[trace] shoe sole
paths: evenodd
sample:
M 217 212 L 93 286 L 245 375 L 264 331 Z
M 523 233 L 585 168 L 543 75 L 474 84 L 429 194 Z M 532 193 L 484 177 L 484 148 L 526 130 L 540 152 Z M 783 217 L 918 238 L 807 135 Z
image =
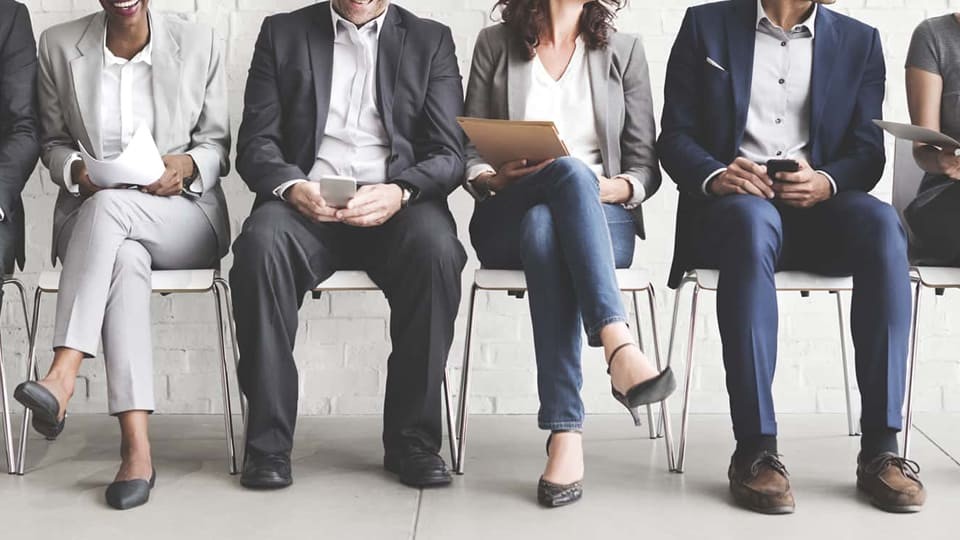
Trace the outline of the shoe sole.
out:
M 874 507 L 888 513 L 897 514 L 909 514 L 921 512 L 923 507 L 922 505 L 905 505 L 901 506 L 893 505 L 886 505 L 879 502 L 869 495 L 863 487 L 858 483 L 858 494 L 865 499 Z
M 436 477 L 428 479 L 424 479 L 420 478 L 413 481 L 400 475 L 399 479 L 401 483 L 407 486 L 417 488 L 423 488 L 444 487 L 450 485 L 452 482 L 452 476 L 440 477 Z
M 291 486 L 293 482 L 292 478 L 289 482 L 265 483 L 255 483 L 241 479 L 240 483 L 242 487 L 252 490 L 261 491 L 273 491 L 283 489 Z
M 787 515 L 795 513 L 795 507 L 783 506 L 784 507 L 763 508 L 751 506 L 744 506 L 749 510 L 758 513 L 768 515 Z
M 61 425 L 61 421 L 57 419 L 55 414 L 51 414 L 45 403 L 35 396 L 32 391 L 27 388 L 18 388 L 14 391 L 14 398 L 31 412 L 33 416 L 31 424 L 34 429 L 48 440 L 55 440 L 62 431 Z

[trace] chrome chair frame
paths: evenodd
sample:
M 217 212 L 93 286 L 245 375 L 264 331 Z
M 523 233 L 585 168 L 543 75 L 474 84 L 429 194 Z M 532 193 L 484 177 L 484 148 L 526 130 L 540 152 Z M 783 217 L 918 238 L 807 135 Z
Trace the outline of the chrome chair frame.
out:
M 231 475 L 237 474 L 238 470 L 236 443 L 233 423 L 225 340 L 223 303 L 226 302 L 226 313 L 232 339 L 234 358 L 239 360 L 233 317 L 233 311 L 229 284 L 220 275 L 219 270 L 174 270 L 174 271 L 153 271 L 154 287 L 152 292 L 166 296 L 170 294 L 196 294 L 211 293 L 215 300 L 220 352 L 220 368 L 224 423 L 228 457 L 228 468 Z M 43 294 L 56 294 L 59 290 L 59 272 L 46 272 L 42 275 L 35 293 L 31 331 L 27 380 L 39 380 L 39 374 L 36 354 L 39 316 Z M 19 443 L 17 474 L 23 475 L 25 469 L 28 433 L 31 416 L 31 412 L 24 407 Z M 166 288 L 158 285 L 158 279 L 162 280 L 164 276 L 169 276 L 178 273 L 189 273 L 193 276 L 202 276 L 196 286 Z M 55 287 L 48 283 L 56 283 Z
M 716 285 L 702 283 L 697 276 L 717 271 L 699 269 L 687 273 L 676 292 L 668 350 L 668 365 L 672 365 L 675 339 L 678 328 L 678 319 L 681 295 L 686 286 L 692 283 L 694 286 L 691 301 L 691 308 L 687 344 L 681 429 L 675 472 L 682 473 L 685 465 L 690 399 L 692 387 L 693 355 L 699 293 L 703 290 L 716 291 Z M 805 298 L 812 291 L 827 292 L 836 295 L 841 346 L 841 352 L 848 430 L 849 436 L 856 436 L 860 434 L 854 418 L 846 340 L 846 334 L 841 293 L 853 291 L 852 278 L 835 278 L 800 272 L 778 272 L 777 276 L 784 277 L 789 276 L 798 282 L 808 281 L 808 283 L 777 288 L 777 292 L 800 292 Z M 826 285 L 817 281 L 831 283 Z
M 458 460 L 455 472 L 460 475 L 464 475 L 467 432 L 469 413 L 468 409 L 473 332 L 477 293 L 481 291 L 492 292 L 505 292 L 520 299 L 527 291 L 522 270 L 498 270 L 478 269 L 475 274 L 470 294 L 461 378 L 461 385 L 459 399 L 457 431 L 458 447 Z M 621 292 L 631 294 L 639 345 L 643 348 L 643 342 L 638 295 L 642 292 L 647 293 L 655 358 L 658 371 L 663 369 L 657 323 L 655 290 L 651 282 L 644 276 L 640 285 L 623 285 L 628 280 L 623 278 L 640 274 L 645 275 L 642 270 L 625 269 L 617 271 Z M 648 427 L 650 440 L 664 437 L 669 471 L 675 468 L 672 431 L 668 403 L 665 399 L 661 404 L 661 412 L 659 421 L 654 420 L 651 406 L 647 406 Z M 480 278 L 492 272 L 512 274 L 513 280 L 524 285 L 510 284 L 485 286 L 480 284 L 486 280 Z M 658 427 L 654 428 L 655 422 Z
M 13 448 L 13 438 L 10 413 L 10 403 L 8 393 L 6 372 L 2 352 L 2 339 L 0 339 L 0 400 L 2 400 L 2 428 L 4 440 L 4 447 L 7 463 L 8 474 L 15 474 L 17 470 L 18 460 Z M 31 328 L 28 313 L 26 289 L 21 281 L 11 276 L 5 276 L 2 281 L 2 287 L 5 288 L 9 285 L 13 285 L 18 290 L 23 311 L 25 327 L 29 338 L 31 334 Z
M 364 271 L 350 270 L 339 270 L 311 290 L 315 299 L 319 299 L 322 293 L 349 292 L 381 292 L 381 290 Z M 448 433 L 451 459 L 451 465 L 455 470 L 458 466 L 458 450 L 454 428 L 447 371 L 445 367 L 442 382 L 444 394 L 444 404 L 446 412 L 446 421 Z

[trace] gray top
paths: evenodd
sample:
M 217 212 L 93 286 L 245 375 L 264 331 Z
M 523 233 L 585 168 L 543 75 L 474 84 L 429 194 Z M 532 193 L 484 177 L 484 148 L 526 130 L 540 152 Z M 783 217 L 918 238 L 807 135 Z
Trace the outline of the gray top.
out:
M 953 14 L 927 19 L 917 27 L 913 35 L 906 62 L 906 68 L 916 68 L 942 76 L 943 88 L 941 108 L 941 131 L 952 138 L 960 138 L 960 24 Z M 954 182 L 943 175 L 926 174 L 919 190 L 917 202 L 922 205 L 931 200 Z

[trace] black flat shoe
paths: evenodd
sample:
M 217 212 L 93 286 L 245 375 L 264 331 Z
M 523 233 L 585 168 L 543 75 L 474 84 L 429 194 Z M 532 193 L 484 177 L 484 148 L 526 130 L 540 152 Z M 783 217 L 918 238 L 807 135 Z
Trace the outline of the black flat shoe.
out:
M 106 501 L 110 507 L 120 510 L 125 510 L 144 505 L 149 501 L 150 493 L 156 482 L 156 470 L 154 469 L 149 481 L 141 479 L 115 482 L 111 483 L 107 488 L 105 493 Z
M 676 389 L 677 385 L 675 377 L 669 366 L 656 376 L 631 387 L 625 394 L 620 392 L 611 386 L 612 395 L 619 402 L 627 408 L 633 418 L 636 426 L 641 426 L 641 414 L 640 409 L 645 406 L 663 401 L 669 397 Z M 608 366 L 612 363 L 618 353 L 626 347 L 638 345 L 631 343 L 627 343 L 615 348 L 608 361 Z M 608 375 L 611 370 L 607 369 Z
M 242 486 L 250 489 L 271 490 L 286 488 L 293 483 L 290 456 L 286 454 L 273 454 L 259 455 L 247 450 L 240 482 Z
M 419 448 L 411 448 L 401 453 L 387 454 L 384 459 L 384 466 L 386 470 L 398 476 L 401 483 L 408 486 L 420 488 L 427 487 L 440 487 L 449 485 L 452 481 L 452 476 L 444 461 L 438 454 Z
M 569 484 L 562 485 L 553 483 L 546 480 L 541 476 L 538 482 L 537 493 L 537 498 L 540 505 L 547 508 L 555 508 L 568 505 L 578 501 L 583 497 L 583 484 L 582 479 Z M 549 457 L 549 449 L 553 434 L 557 432 L 552 432 L 548 437 L 546 444 L 546 452 Z
M 32 412 L 33 418 L 31 423 L 35 430 L 49 440 L 55 440 L 64 429 L 66 416 L 62 419 L 58 419 L 60 406 L 56 396 L 42 385 L 33 381 L 27 381 L 16 387 L 14 394 L 14 398 Z

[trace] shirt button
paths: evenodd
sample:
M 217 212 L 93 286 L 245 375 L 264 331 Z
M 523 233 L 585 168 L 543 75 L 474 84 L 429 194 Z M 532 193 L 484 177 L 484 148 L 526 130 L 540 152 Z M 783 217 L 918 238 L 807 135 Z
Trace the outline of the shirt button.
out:
M 779 125 L 780 124 L 782 123 L 782 119 L 778 118 L 775 121 L 775 123 Z
M 785 84 L 785 79 L 781 78 L 782 79 L 779 79 L 778 83 L 781 85 Z
M 777 151 L 776 154 L 778 156 L 782 156 L 783 154 L 783 152 L 781 151 Z
M 781 44 L 782 47 L 786 47 L 787 46 L 787 42 L 786 41 L 782 41 Z

